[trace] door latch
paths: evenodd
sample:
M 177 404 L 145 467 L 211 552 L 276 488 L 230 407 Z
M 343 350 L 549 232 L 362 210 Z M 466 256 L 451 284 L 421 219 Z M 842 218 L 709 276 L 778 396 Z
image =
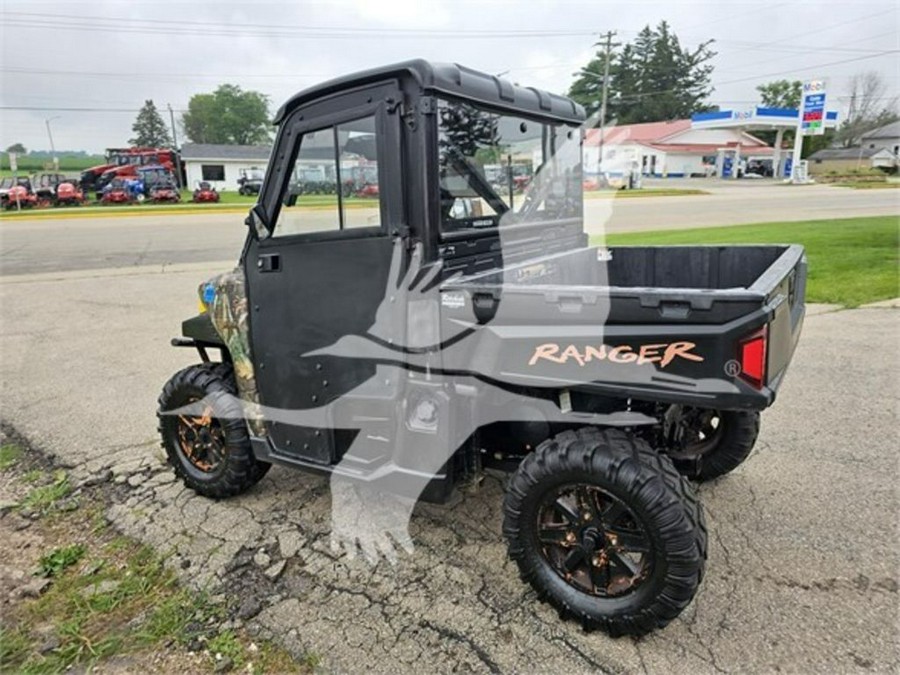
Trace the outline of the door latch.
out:
M 277 272 L 281 270 L 280 258 L 280 254 L 276 253 L 272 253 L 270 254 L 264 254 L 260 255 L 257 261 L 257 267 L 260 272 Z

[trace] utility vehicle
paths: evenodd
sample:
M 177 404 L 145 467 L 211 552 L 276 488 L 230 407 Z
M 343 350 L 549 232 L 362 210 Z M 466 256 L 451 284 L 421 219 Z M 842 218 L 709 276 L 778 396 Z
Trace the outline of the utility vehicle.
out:
M 264 170 L 254 167 L 249 169 L 240 169 L 239 173 L 240 175 L 237 181 L 238 185 L 238 193 L 241 195 L 258 195 L 261 188 L 264 176 Z
M 565 616 L 616 635 L 645 633 L 671 622 L 692 600 L 704 571 L 708 540 L 702 510 L 689 479 L 709 480 L 733 470 L 748 456 L 758 434 L 759 411 L 772 404 L 798 340 L 804 315 L 805 257 L 800 246 L 591 247 L 585 233 L 581 166 L 584 110 L 568 99 L 458 66 L 411 61 L 339 78 L 295 95 L 277 113 L 278 136 L 258 201 L 246 220 L 249 231 L 236 269 L 199 286 L 201 314 L 185 321 L 173 345 L 197 348 L 202 362 L 178 372 L 162 389 L 158 413 L 163 446 L 178 476 L 194 491 L 216 499 L 244 492 L 260 480 L 272 464 L 328 473 L 360 483 L 426 500 L 444 502 L 458 485 L 476 483 L 486 469 L 509 472 L 502 530 L 524 580 Z M 349 209 L 338 189 L 332 209 L 304 207 L 291 187 L 299 166 L 325 166 L 338 184 L 348 146 L 377 171 L 378 195 Z M 521 191 L 495 189 L 482 167 L 530 161 L 529 185 Z

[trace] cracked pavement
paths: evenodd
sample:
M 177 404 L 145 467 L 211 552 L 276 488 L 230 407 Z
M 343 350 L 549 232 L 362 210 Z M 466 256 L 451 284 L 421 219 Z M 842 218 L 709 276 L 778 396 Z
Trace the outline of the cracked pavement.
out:
M 808 317 L 799 348 L 776 405 L 763 415 L 763 429 L 755 454 L 733 474 L 700 489 L 711 534 L 707 575 L 693 604 L 667 628 L 638 641 L 588 634 L 536 600 L 506 557 L 500 533 L 502 476 L 489 475 L 479 488 L 448 506 L 419 505 L 410 526 L 417 552 L 392 567 L 336 558 L 329 548 L 330 498 L 327 478 L 276 467 L 248 494 L 219 503 L 199 497 L 176 483 L 157 443 L 155 411 L 159 388 L 174 371 L 196 360 L 193 351 L 169 347 L 168 341 L 195 310 L 195 287 L 222 266 L 187 265 L 0 277 L 0 360 L 2 417 L 34 445 L 53 455 L 78 481 L 109 482 L 119 497 L 107 516 L 121 530 L 171 555 L 170 562 L 186 582 L 235 601 L 233 621 L 260 635 L 273 638 L 298 656 L 309 650 L 321 656 L 327 671 L 544 672 L 897 672 L 898 656 L 898 379 L 897 340 L 900 312 L 889 309 L 831 311 Z

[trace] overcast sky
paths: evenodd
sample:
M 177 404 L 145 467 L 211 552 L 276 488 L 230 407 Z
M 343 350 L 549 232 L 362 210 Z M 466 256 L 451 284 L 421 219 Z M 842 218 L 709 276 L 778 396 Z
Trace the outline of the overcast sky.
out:
M 290 94 L 333 76 L 415 57 L 456 62 L 525 84 L 564 93 L 573 79 L 571 74 L 589 60 L 599 32 L 613 29 L 619 41 L 630 41 L 643 26 L 667 20 L 685 45 L 716 39 L 713 104 L 746 109 L 757 100 L 755 85 L 774 79 L 827 77 L 831 108 L 846 91 L 848 78 L 856 72 L 875 69 L 885 78 L 891 95 L 900 91 L 897 0 L 758 2 L 720 0 L 695 2 L 622 0 L 589 2 L 425 0 L 331 0 L 327 2 L 222 2 L 105 0 L 53 2 L 34 0 L 0 0 L 0 59 L 0 147 L 20 142 L 33 149 L 49 149 L 45 120 L 50 118 L 56 148 L 97 151 L 127 144 L 136 111 L 146 99 L 184 111 L 190 96 L 229 81 L 270 95 L 273 113 Z M 101 108 L 100 113 L 65 109 Z

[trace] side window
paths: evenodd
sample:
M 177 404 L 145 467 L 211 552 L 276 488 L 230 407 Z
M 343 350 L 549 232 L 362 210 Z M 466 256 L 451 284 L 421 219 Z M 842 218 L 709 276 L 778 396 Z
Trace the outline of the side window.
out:
M 282 196 L 282 204 L 273 233 L 275 237 L 380 226 L 379 173 L 377 150 L 377 136 L 374 116 L 364 118 L 305 133 L 300 140 L 300 146 Z

